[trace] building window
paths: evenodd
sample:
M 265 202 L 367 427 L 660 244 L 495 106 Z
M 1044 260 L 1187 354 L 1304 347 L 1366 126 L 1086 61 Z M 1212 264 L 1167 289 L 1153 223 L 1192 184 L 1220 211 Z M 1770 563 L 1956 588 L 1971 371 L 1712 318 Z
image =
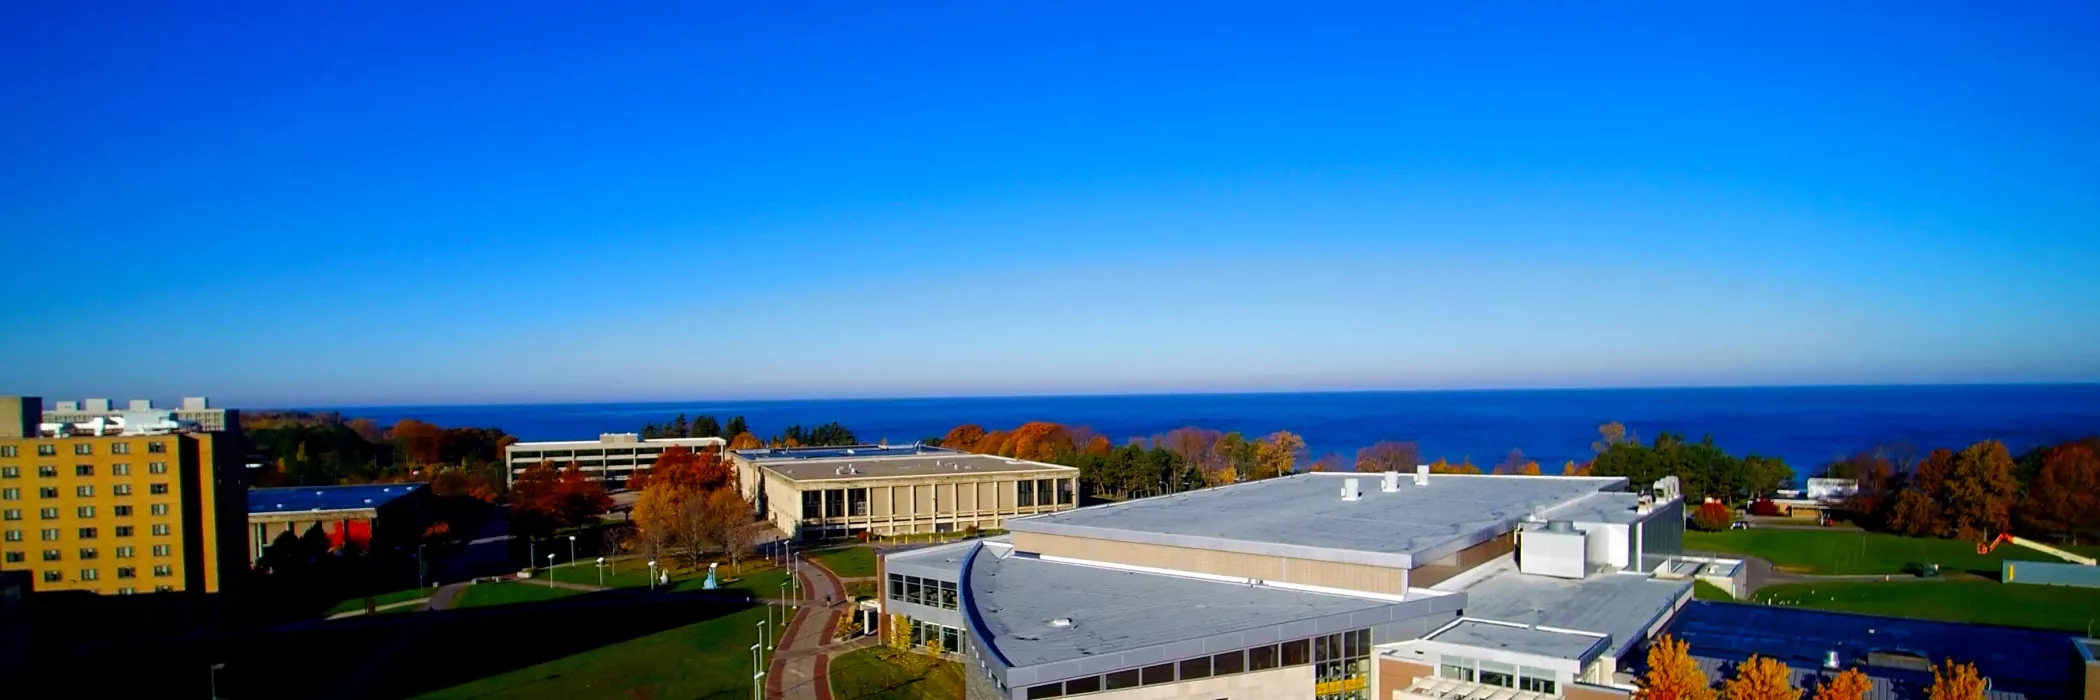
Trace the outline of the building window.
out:
M 1314 638 L 1316 697 L 1320 700 L 1359 700 L 1365 696 L 1370 672 L 1370 631 L 1363 629 L 1318 637 Z
M 79 548 L 78 553 L 79 559 L 84 560 L 90 560 L 97 559 L 99 555 L 98 551 L 94 548 Z
M 59 518 L 59 509 L 54 507 L 40 508 L 40 519 L 45 520 L 55 520 Z
M 134 535 L 134 530 L 133 526 L 116 526 L 114 535 L 117 537 L 130 537 Z
M 40 531 L 40 540 L 45 541 L 58 541 L 60 532 L 58 528 L 45 528 Z
M 97 529 L 92 527 L 83 527 L 77 529 L 77 539 L 93 539 L 97 537 Z
M 94 496 L 94 487 L 91 485 L 81 485 L 76 487 L 76 496 L 78 497 L 89 498 Z
M 169 491 L 169 486 L 165 483 L 154 483 L 149 485 L 149 493 L 152 495 L 166 495 Z
M 172 533 L 170 525 L 164 524 L 155 524 L 151 526 L 151 533 L 155 536 L 166 536 Z
M 116 590 L 119 595 L 135 595 L 136 589 L 132 587 L 121 587 Z
M 153 589 L 155 593 L 166 592 L 170 592 L 174 591 L 174 587 L 171 585 L 156 585 Z
M 54 499 L 58 497 L 58 491 L 56 487 L 39 487 L 39 498 L 44 499 Z
M 0 467 L 0 478 L 11 479 L 16 479 L 20 478 L 20 471 L 19 467 L 10 466 L 6 467 Z
M 1118 690 L 1140 686 L 1140 673 L 1138 669 L 1129 669 L 1105 674 L 1104 679 L 1107 690 Z
M 131 468 L 128 463 L 112 464 L 112 475 L 119 476 L 129 476 L 131 473 Z
M 860 517 L 870 516 L 868 489 L 863 488 L 846 489 L 847 511 L 851 516 Z
M 168 504 L 162 503 L 156 503 L 149 506 L 149 511 L 151 515 L 158 516 L 166 516 L 169 512 Z
M 940 606 L 944 609 L 953 610 L 958 609 L 957 590 L 957 584 L 952 582 L 943 581 L 939 583 L 941 594 Z
M 130 454 L 130 443 L 118 442 L 111 444 L 111 454 L 119 455 Z
M 824 517 L 829 518 L 844 517 L 846 513 L 844 489 L 827 489 L 823 491 L 825 504 Z
M 1482 660 L 1478 662 L 1478 683 L 1504 687 L 1515 687 L 1516 666 L 1512 664 L 1500 663 Z
M 40 456 L 54 456 L 57 454 L 55 445 L 49 444 L 41 444 L 37 446 L 37 454 Z
M 1024 508 L 1034 506 L 1034 493 L 1033 482 L 1028 481 L 1015 482 L 1017 487 L 1017 506 Z
M 133 507 L 128 505 L 119 505 L 113 507 L 113 515 L 117 517 L 129 517 L 133 515 Z
M 5 563 L 23 563 L 27 560 L 25 554 L 21 552 L 10 551 L 5 553 L 4 559 Z
M 1473 659 L 1446 655 L 1442 660 L 1439 670 L 1439 677 L 1449 679 L 1471 682 L 1476 681 L 1475 667 L 1476 663 Z
M 1174 664 L 1159 664 L 1145 667 L 1140 670 L 1141 680 L 1144 685 L 1150 685 L 1170 683 L 1175 681 Z
M 0 513 L 0 517 L 4 517 L 4 520 L 11 521 L 18 521 L 22 519 L 22 509 L 6 509 L 4 513 Z
M 116 570 L 116 578 L 121 579 L 129 579 L 136 578 L 136 571 L 135 567 L 118 567 Z
M 1063 696 L 1063 683 L 1051 683 L 1042 685 L 1032 686 L 1027 689 L 1025 697 L 1029 700 L 1042 700 Z
M 923 605 L 924 603 L 922 592 L 923 586 L 919 577 L 911 576 L 905 576 L 905 602 L 916 605 Z
M 38 474 L 39 478 L 56 478 L 58 474 L 56 467 L 51 465 L 42 465 L 38 467 Z
M 1557 694 L 1557 683 L 1551 670 L 1531 667 L 1519 667 L 1519 690 L 1552 695 Z
M 1211 676 L 1211 661 L 1209 656 L 1190 659 L 1186 659 L 1179 662 L 1179 679 L 1186 680 L 1205 678 Z
M 1102 687 L 1102 678 L 1098 676 L 1087 676 L 1089 677 L 1076 678 L 1067 680 L 1064 685 L 1066 694 L 1080 694 L 1098 692 Z
M 0 489 L 0 500 L 20 500 L 22 495 L 19 487 L 9 488 Z
M 83 442 L 74 444 L 74 454 L 84 456 L 93 454 L 92 444 Z
M 7 446 L 0 446 L 0 457 L 14 457 L 18 456 L 17 450 L 16 446 L 9 445 Z
M 81 580 L 86 581 L 90 581 L 99 580 L 99 570 L 95 569 L 82 569 L 80 572 Z
M 163 453 L 167 452 L 167 444 L 164 442 L 151 442 L 147 443 L 148 453 Z
M 119 496 L 130 496 L 132 493 L 132 486 L 129 484 L 116 484 L 113 488 L 114 495 Z
M 162 557 L 171 556 L 172 545 L 160 544 L 162 545 L 153 545 L 152 550 L 152 555 L 156 557 Z
M 1278 646 L 1273 645 L 1261 646 L 1247 649 L 1249 671 L 1258 671 L 1272 669 L 1279 666 Z
M 167 465 L 163 462 L 151 462 L 148 466 L 149 474 L 165 474 L 167 471 Z
M 24 541 L 24 531 L 17 529 L 6 530 L 4 537 L 6 542 L 19 542 Z
M 172 565 L 155 565 L 152 570 L 153 576 L 158 577 L 167 577 L 172 576 Z
M 1074 479 L 1057 479 L 1058 491 L 1058 505 L 1071 505 L 1075 502 L 1074 483 Z
M 54 549 L 46 549 L 41 552 L 41 557 L 43 561 L 57 561 L 61 560 L 61 554 L 60 550 Z
M 75 465 L 75 477 L 93 477 L 95 470 L 94 465 Z
M 120 546 L 115 548 L 114 554 L 115 558 L 124 559 L 134 558 L 135 550 L 132 546 Z
M 1245 669 L 1245 655 L 1241 650 L 1213 655 L 1212 660 L 1213 674 L 1221 676 L 1242 673 Z
M 888 599 L 901 602 L 905 600 L 905 586 L 904 577 L 899 574 L 892 573 L 888 574 L 889 592 Z
M 1046 479 L 1036 481 L 1036 503 L 1040 506 L 1050 506 L 1054 504 L 1055 495 L 1054 494 L 1054 480 Z
M 96 517 L 95 506 L 78 506 L 76 509 L 76 514 L 78 518 L 92 518 Z
M 1281 651 L 1280 657 L 1282 666 L 1296 666 L 1311 663 L 1310 641 L 1306 640 L 1296 640 L 1279 644 Z
M 46 570 L 42 572 L 42 581 L 46 583 L 59 583 L 63 581 L 61 572 L 53 570 Z

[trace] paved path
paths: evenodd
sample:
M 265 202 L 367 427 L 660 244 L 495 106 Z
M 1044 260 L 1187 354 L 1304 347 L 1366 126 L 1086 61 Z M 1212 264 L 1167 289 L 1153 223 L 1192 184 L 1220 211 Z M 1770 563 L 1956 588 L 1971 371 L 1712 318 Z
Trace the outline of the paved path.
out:
M 843 585 L 835 575 L 814 562 L 804 560 L 798 568 L 797 576 L 805 592 L 805 603 L 798 608 L 775 654 L 766 683 L 766 697 L 782 700 L 831 700 L 828 672 L 829 656 L 855 647 L 851 644 L 831 644 L 838 616 L 854 608 L 847 601 Z
M 458 596 L 467 584 L 457 582 L 439 586 L 426 601 L 425 611 L 445 610 L 450 609 Z
M 425 598 L 396 602 L 375 606 L 373 614 L 385 610 L 425 604 L 431 599 Z M 328 615 L 325 619 L 332 620 L 361 616 L 367 614 L 363 609 Z
M 1923 582 L 1934 582 L 1965 577 L 1949 571 L 1939 577 L 1923 577 L 1907 574 L 1889 574 L 1825 575 L 1800 573 L 1778 570 L 1772 562 L 1762 558 L 1726 552 L 1704 552 L 1687 550 L 1687 554 L 1742 560 L 1746 569 L 1745 584 L 1748 589 L 1743 599 L 1748 600 L 1754 597 L 1755 592 L 1769 586 L 1783 584 L 1852 581 Z

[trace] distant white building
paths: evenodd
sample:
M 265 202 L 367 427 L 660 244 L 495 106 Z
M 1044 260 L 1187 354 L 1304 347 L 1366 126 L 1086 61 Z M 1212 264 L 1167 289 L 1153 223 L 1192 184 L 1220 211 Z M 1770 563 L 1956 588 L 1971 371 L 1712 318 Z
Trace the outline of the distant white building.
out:
M 42 422 L 49 424 L 93 424 L 97 418 L 113 419 L 128 415 L 136 417 L 150 414 L 170 417 L 174 421 L 194 425 L 195 429 L 211 432 L 239 430 L 239 411 L 212 407 L 206 397 L 184 397 L 179 407 L 155 407 L 150 399 L 132 399 L 122 408 L 115 407 L 110 399 L 102 398 L 91 398 L 79 401 L 57 401 L 56 408 L 42 410 Z
M 624 488 L 634 474 L 651 468 L 666 448 L 679 445 L 696 452 L 710 452 L 720 456 L 728 441 L 718 437 L 688 438 L 642 439 L 635 433 L 610 433 L 601 435 L 594 441 L 527 442 L 510 445 L 506 452 L 506 464 L 512 481 L 527 468 L 543 462 L 560 469 L 575 465 L 587 474 L 597 477 L 610 489 Z
M 1806 491 L 1805 495 L 1808 500 L 1826 503 L 1833 503 L 1846 500 L 1855 495 L 1858 489 L 1857 479 L 1825 478 L 1811 478 L 1806 481 Z

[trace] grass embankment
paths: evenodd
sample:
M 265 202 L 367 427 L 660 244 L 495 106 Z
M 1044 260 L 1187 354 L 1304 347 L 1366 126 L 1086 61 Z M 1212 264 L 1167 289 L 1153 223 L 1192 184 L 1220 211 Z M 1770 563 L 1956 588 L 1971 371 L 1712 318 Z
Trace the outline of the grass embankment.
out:
M 419 588 L 378 594 L 373 597 L 378 606 L 430 597 L 432 589 Z M 350 612 L 362 612 L 365 608 L 365 597 L 361 596 L 342 601 L 326 611 L 323 615 L 331 615 Z M 396 611 L 394 610 L 379 610 L 382 614 Z M 415 606 L 404 606 L 411 609 Z
M 522 580 L 517 581 L 468 585 L 459 592 L 452 605 L 454 609 L 486 607 L 555 600 L 585 593 L 574 589 L 547 586 L 543 581 Z
M 908 654 L 884 647 L 873 647 L 852 652 L 833 658 L 829 667 L 832 696 L 839 700 L 908 700 L 960 698 L 965 694 L 960 664 L 922 655 Z
M 1993 624 L 2084 632 L 2088 624 L 2100 618 L 2100 589 L 2022 584 L 2008 584 L 1975 580 L 1947 581 L 1901 580 L 1891 582 L 1867 581 L 1842 581 L 1773 585 L 1760 590 L 1755 597 L 1760 602 L 1849 612 L 1961 622 Z
M 1702 580 L 1694 580 L 1695 599 L 1703 600 L 1735 601 L 1734 597 L 1721 588 Z
M 1717 532 L 1686 532 L 1684 545 L 1688 550 L 1713 551 L 1765 558 L 1782 570 L 1823 575 L 1857 574 L 1872 575 L 1900 575 L 1915 572 L 1918 564 L 1939 564 L 1944 572 L 1966 571 L 1995 579 L 2002 561 L 2061 561 L 2052 556 L 2012 544 L 2001 545 L 1989 554 L 1977 554 L 1975 542 L 1910 537 L 1853 530 L 1752 529 Z M 2100 556 L 2100 547 L 2083 546 L 2065 548 L 2089 556 Z
M 779 596 L 779 584 L 786 579 L 786 573 L 763 558 L 743 560 L 741 573 L 724 564 L 717 569 L 719 590 L 747 592 L 762 597 Z M 645 558 L 629 557 L 610 562 L 603 572 L 602 585 L 611 588 L 645 588 L 649 586 L 650 571 Z M 555 581 L 596 586 L 601 584 L 600 572 L 593 561 L 570 567 L 560 566 L 536 572 L 536 577 L 552 576 Z M 702 591 L 708 570 L 704 566 L 695 568 L 669 571 L 669 590 L 688 591 Z M 544 587 L 544 579 L 534 578 L 539 581 Z
M 503 698 L 570 700 L 577 698 L 698 698 L 748 696 L 751 690 L 752 658 L 748 647 L 755 641 L 756 627 L 768 617 L 764 608 L 752 608 L 726 616 L 646 635 L 417 696 L 430 699 Z
M 876 558 L 872 549 L 864 544 L 813 550 L 807 553 L 808 558 L 816 561 L 840 578 L 850 578 L 871 577 L 876 575 Z

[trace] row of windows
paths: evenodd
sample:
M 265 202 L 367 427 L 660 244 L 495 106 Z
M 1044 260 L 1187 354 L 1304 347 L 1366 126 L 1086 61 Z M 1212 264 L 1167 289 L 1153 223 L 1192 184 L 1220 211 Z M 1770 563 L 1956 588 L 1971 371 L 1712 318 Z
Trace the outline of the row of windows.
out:
M 75 442 L 73 446 L 73 455 L 94 455 L 94 442 Z M 123 442 L 110 443 L 110 454 L 122 455 L 131 453 L 131 443 Z M 146 442 L 147 452 L 158 454 L 168 452 L 168 445 L 165 441 Z M 40 456 L 54 456 L 58 454 L 57 444 L 38 444 L 36 454 Z M 18 447 L 13 445 L 0 446 L 0 458 L 17 457 L 19 453 Z
M 46 583 L 60 583 L 64 581 L 63 572 L 58 570 L 42 570 L 42 581 Z M 79 569 L 79 581 L 95 581 L 100 580 L 100 570 L 91 568 Z M 115 571 L 115 578 L 122 579 L 130 579 L 137 578 L 137 572 L 135 567 L 117 567 Z M 161 578 L 172 577 L 172 565 L 157 565 L 151 568 L 152 576 Z
M 78 539 L 96 539 L 99 534 L 99 528 L 91 527 L 77 528 L 76 535 Z M 40 529 L 40 540 L 45 541 L 59 541 L 61 529 L 57 528 Z M 150 533 L 155 536 L 167 536 L 172 534 L 172 526 L 164 523 L 150 525 Z M 4 540 L 8 542 L 17 542 L 24 541 L 24 531 L 15 529 L 5 530 Z M 135 531 L 133 526 L 115 526 L 114 537 L 129 537 L 134 536 Z
M 653 457 L 659 455 L 665 449 L 661 447 L 623 448 L 602 449 L 562 450 L 532 451 L 514 451 L 507 453 L 511 460 L 521 460 L 549 458 L 601 457 L 607 454 L 622 456 L 637 455 Z
M 0 488 L 0 500 L 22 500 L 22 492 L 20 488 L 12 487 L 8 488 Z M 60 493 L 57 487 L 38 487 L 38 498 L 43 499 L 57 499 Z M 133 495 L 134 491 L 132 484 L 117 484 L 112 487 L 112 494 L 120 497 Z M 170 486 L 164 482 L 149 484 L 149 495 L 166 495 L 170 493 Z M 91 485 L 81 485 L 76 487 L 75 493 L 76 497 L 85 498 L 95 497 L 95 487 Z
M 59 468 L 50 464 L 36 467 L 38 478 L 55 478 L 59 476 Z M 0 466 L 0 479 L 21 479 L 21 468 L 16 466 Z M 94 477 L 96 470 L 96 465 L 74 465 L 74 477 Z M 130 476 L 132 472 L 132 465 L 126 463 L 112 464 L 110 474 L 114 476 Z M 168 473 L 167 462 L 149 462 L 147 466 L 149 474 L 164 474 Z
M 941 649 L 947 652 L 958 652 L 961 642 L 960 630 L 942 625 L 906 618 L 910 622 L 911 646 L 917 648 L 929 647 L 938 640 Z
M 1017 503 L 1019 507 L 1025 507 L 1059 505 L 1072 505 L 1074 496 L 1071 479 L 1040 479 L 1032 481 L 1022 481 L 1016 482 Z
M 1333 690 L 1319 697 L 1368 698 L 1370 635 L 1366 629 L 1274 644 L 1104 674 L 1029 687 L 1024 696 L 1032 700 L 1123 689 L 1317 663 L 1322 670 L 1316 674 L 1317 690 Z
M 802 516 L 807 519 L 869 516 L 869 489 L 865 488 L 809 490 L 802 492 Z M 1073 482 L 1070 478 L 1015 481 L 1018 507 L 1027 507 L 1074 504 Z M 941 495 L 939 488 L 934 488 L 932 510 L 939 512 Z
M 1553 695 L 1558 691 L 1554 673 L 1550 670 L 1455 656 L 1445 655 L 1439 667 L 1439 677 Z
M 951 610 L 958 610 L 957 591 L 957 583 L 890 573 L 888 579 L 890 600 Z
M 50 562 L 63 560 L 62 551 L 55 549 L 44 549 L 40 554 L 41 561 Z M 114 558 L 121 559 L 136 558 L 134 546 L 120 546 L 115 548 Z M 11 551 L 4 554 L 4 562 L 9 563 L 22 563 L 26 561 L 26 552 Z M 172 557 L 172 545 L 154 545 L 151 549 L 153 557 Z M 80 548 L 77 553 L 77 558 L 81 560 L 91 560 L 99 558 L 99 551 L 94 548 Z
M 97 505 L 76 506 L 76 518 L 97 518 Z M 23 511 L 19 509 L 0 509 L 0 520 L 18 521 L 23 519 Z M 43 520 L 59 520 L 61 509 L 56 507 L 39 508 L 39 518 Z M 149 504 L 149 512 L 155 516 L 167 516 L 171 510 L 169 504 L 163 503 Z M 112 508 L 113 517 L 131 517 L 134 513 L 134 507 L 130 505 L 117 505 Z

